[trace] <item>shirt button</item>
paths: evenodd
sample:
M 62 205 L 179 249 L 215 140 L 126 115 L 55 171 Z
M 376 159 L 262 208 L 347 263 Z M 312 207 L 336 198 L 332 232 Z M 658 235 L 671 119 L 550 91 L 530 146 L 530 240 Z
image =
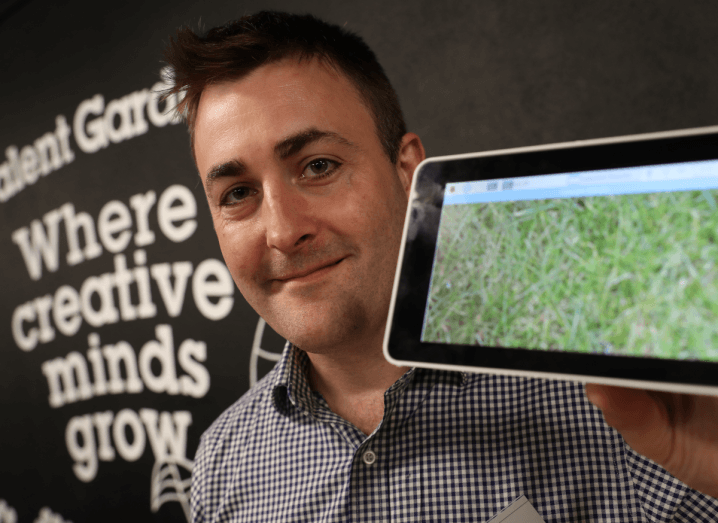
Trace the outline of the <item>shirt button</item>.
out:
M 362 456 L 362 458 L 363 462 L 367 465 L 371 465 L 375 462 L 377 458 L 376 454 L 372 451 L 371 450 L 367 450 Z

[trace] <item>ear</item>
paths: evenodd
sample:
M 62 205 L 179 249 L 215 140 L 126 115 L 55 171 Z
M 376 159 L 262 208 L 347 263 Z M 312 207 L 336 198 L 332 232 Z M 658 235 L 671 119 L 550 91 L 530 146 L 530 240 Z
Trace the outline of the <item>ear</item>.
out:
M 417 166 L 424 160 L 426 156 L 424 148 L 419 136 L 413 133 L 408 133 L 403 136 L 397 160 L 396 169 L 406 193 L 407 197 L 409 196 L 414 173 Z

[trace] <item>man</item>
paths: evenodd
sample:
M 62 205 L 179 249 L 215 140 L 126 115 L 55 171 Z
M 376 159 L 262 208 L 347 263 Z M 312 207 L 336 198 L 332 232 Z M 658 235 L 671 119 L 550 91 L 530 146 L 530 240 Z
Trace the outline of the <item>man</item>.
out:
M 425 153 L 419 137 L 406 131 L 396 96 L 371 50 L 357 37 L 311 17 L 263 12 L 210 31 L 204 38 L 182 29 L 166 55 L 175 72 L 175 92 L 186 93 L 180 108 L 187 118 L 193 151 L 225 261 L 244 297 L 289 344 L 276 368 L 226 412 L 204 433 L 193 471 L 192 511 L 195 521 L 485 521 L 523 493 L 547 521 L 586 520 L 637 521 L 658 520 L 699 521 L 718 520 L 718 492 L 718 408 L 715 399 L 670 396 L 600 387 L 589 388 L 589 393 L 635 449 L 656 459 L 702 492 L 693 491 L 629 447 L 587 400 L 582 386 L 574 383 L 398 368 L 384 361 L 381 347 L 411 179 Z

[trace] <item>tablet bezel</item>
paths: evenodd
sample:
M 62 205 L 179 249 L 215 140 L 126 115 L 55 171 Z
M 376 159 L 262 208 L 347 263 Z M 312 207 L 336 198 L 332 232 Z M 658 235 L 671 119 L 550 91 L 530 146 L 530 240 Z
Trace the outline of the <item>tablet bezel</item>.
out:
M 593 354 L 424 342 L 421 337 L 445 187 L 448 182 L 457 182 L 577 172 L 704 160 L 718 159 L 718 126 L 705 128 L 619 137 L 424 159 L 415 171 L 404 228 L 384 341 L 384 356 L 395 365 L 580 381 L 688 393 L 718 395 L 718 363 L 644 357 Z

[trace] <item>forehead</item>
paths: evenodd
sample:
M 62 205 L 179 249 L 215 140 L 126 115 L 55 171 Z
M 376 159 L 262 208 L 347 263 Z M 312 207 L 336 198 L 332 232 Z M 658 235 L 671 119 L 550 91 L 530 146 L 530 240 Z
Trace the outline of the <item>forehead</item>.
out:
M 205 173 L 210 163 L 231 160 L 227 157 L 237 153 L 239 149 L 252 150 L 264 145 L 270 148 L 287 136 L 307 128 L 312 127 L 344 135 L 370 132 L 378 144 L 373 118 L 360 94 L 348 78 L 331 67 L 315 59 L 303 61 L 286 59 L 259 68 L 241 79 L 209 85 L 203 92 L 198 106 L 194 137 L 195 153 L 200 174 Z

